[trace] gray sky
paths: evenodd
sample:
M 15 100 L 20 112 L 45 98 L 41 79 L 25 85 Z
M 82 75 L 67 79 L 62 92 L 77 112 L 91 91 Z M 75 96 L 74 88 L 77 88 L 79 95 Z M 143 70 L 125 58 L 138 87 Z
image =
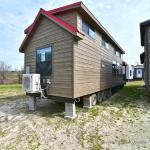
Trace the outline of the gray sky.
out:
M 146 20 L 150 19 L 150 0 L 118 0 L 82 0 L 84 3 L 95 16 L 110 33 L 126 52 L 123 58 L 130 64 L 134 64 L 139 61 L 139 54 L 144 50 L 140 45 L 140 38 L 139 23 Z M 23 32 L 26 27 L 31 24 L 36 15 L 40 8 L 43 8 L 47 10 L 64 5 L 78 1 L 76 0 L 23 0 L 25 1 L 17 0 L 5 0 L 0 3 L 0 60 L 6 61 L 14 68 L 20 68 L 23 64 L 23 54 L 19 53 L 18 49 L 24 37 L 24 33 Z

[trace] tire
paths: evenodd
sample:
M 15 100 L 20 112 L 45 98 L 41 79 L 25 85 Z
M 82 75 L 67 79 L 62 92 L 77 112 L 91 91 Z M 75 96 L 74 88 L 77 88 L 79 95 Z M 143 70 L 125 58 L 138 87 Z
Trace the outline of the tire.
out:
M 101 103 L 103 99 L 102 98 L 102 92 L 98 92 L 97 95 L 97 100 L 100 104 Z
M 106 97 L 107 94 L 107 91 L 105 90 L 103 90 L 102 93 L 102 100 L 106 100 L 107 99 L 107 95 Z
M 112 92 L 111 89 L 108 89 L 107 92 L 107 98 L 110 98 L 112 96 Z
M 93 94 L 92 96 L 91 94 L 92 106 L 95 106 L 97 103 L 97 98 L 96 94 Z

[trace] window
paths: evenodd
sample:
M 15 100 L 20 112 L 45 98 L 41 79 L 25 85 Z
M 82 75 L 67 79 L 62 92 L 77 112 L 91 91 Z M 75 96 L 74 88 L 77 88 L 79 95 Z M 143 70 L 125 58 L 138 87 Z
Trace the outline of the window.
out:
M 115 55 L 121 58 L 121 53 L 120 52 L 115 50 Z
M 52 47 L 47 47 L 43 48 L 37 49 L 37 73 L 41 74 L 41 76 L 47 76 L 51 75 L 52 71 Z
M 141 70 L 138 70 L 138 74 L 141 74 Z
M 122 64 L 117 63 L 119 62 L 113 61 L 112 66 L 112 75 L 115 76 L 122 76 L 123 74 L 123 68 Z
M 82 31 L 94 39 L 95 39 L 95 30 L 92 29 L 86 22 L 82 21 Z
M 113 76 L 116 75 L 116 63 L 117 62 L 113 61 L 112 66 L 112 74 Z
M 103 37 L 102 40 L 102 47 L 107 48 L 105 49 L 109 49 L 109 44 Z
M 132 71 L 130 69 L 130 76 L 132 76 Z

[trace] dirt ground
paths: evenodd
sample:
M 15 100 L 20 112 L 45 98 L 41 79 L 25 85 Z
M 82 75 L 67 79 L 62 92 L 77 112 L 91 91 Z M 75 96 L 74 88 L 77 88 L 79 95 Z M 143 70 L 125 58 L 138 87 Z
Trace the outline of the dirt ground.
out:
M 38 109 L 34 112 L 28 110 L 28 98 L 26 97 L 2 98 L 0 101 L 0 149 L 3 150 L 7 149 L 22 150 L 34 149 L 41 150 L 60 150 L 99 150 L 103 149 L 108 150 L 150 150 L 150 93 L 142 86 L 144 82 L 129 82 L 124 88 L 120 90 L 116 93 L 109 99 L 97 105 L 90 109 L 82 109 L 82 103 L 77 104 L 77 118 L 73 120 L 68 120 L 63 118 L 64 112 L 64 103 L 56 103 L 52 101 L 48 100 L 38 100 Z

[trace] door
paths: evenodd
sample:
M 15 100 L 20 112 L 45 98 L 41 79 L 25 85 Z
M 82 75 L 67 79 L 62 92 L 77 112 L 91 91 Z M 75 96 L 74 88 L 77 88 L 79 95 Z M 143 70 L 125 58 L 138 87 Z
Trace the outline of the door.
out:
M 142 78 L 142 70 L 141 69 L 137 69 L 137 78 Z

